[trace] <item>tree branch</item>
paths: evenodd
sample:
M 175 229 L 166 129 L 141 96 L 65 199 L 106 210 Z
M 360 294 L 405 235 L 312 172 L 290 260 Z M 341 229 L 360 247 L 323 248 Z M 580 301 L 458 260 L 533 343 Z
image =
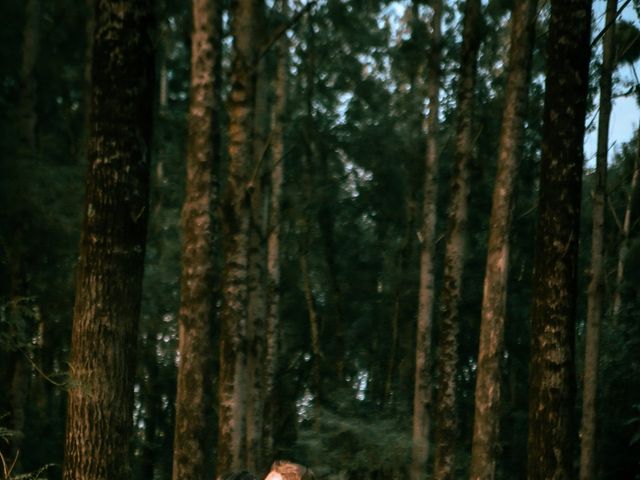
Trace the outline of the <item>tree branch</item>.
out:
M 613 20 L 606 24 L 602 30 L 599 33 L 593 40 L 590 45 L 592 49 L 597 43 L 614 24 L 622 12 L 631 1 L 632 0 L 626 0 L 624 4 L 618 9 L 615 16 Z
M 311 0 L 288 20 L 278 26 L 260 51 L 258 55 L 257 61 L 259 61 L 267 54 L 270 49 L 278 40 L 288 30 L 299 21 L 299 19 L 317 3 L 317 0 Z

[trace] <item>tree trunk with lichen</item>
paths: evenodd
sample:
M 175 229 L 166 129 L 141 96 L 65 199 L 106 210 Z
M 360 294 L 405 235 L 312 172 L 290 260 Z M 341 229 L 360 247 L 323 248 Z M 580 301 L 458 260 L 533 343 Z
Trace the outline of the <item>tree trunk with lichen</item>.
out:
M 251 174 L 249 185 L 251 215 L 250 228 L 248 278 L 248 308 L 247 331 L 248 350 L 247 354 L 248 394 L 246 433 L 247 451 L 247 469 L 253 472 L 264 471 L 268 466 L 262 465 L 262 441 L 264 410 L 264 389 L 266 342 L 266 221 L 266 198 L 267 188 L 265 162 L 268 145 L 267 133 L 268 125 L 268 91 L 269 81 L 265 57 L 259 59 L 256 67 L 253 127 L 252 137 L 253 147 L 253 157 L 250 170 Z M 265 13 L 262 5 L 256 4 L 256 9 L 253 33 L 259 45 L 264 44 L 265 34 Z
M 265 399 L 265 415 L 263 429 L 263 460 L 272 459 L 274 452 L 274 435 L 276 403 L 275 390 L 275 383 L 278 366 L 280 311 L 280 234 L 282 191 L 284 175 L 284 134 L 287 97 L 289 43 L 285 34 L 279 41 L 277 53 L 275 96 L 275 103 L 272 115 L 271 134 L 272 138 L 270 148 L 271 152 L 270 189 L 267 240 L 267 268 L 266 335 Z M 280 12 L 283 17 L 288 16 L 288 0 L 280 0 Z
M 500 363 L 503 356 L 509 257 L 509 238 L 514 200 L 515 179 L 520 155 L 534 40 L 536 0 L 521 0 L 515 3 L 512 14 L 508 73 L 497 163 L 497 170 L 493 194 L 486 266 L 483 289 L 477 374 L 475 392 L 475 407 L 470 472 L 470 480 L 494 480 L 499 453 L 500 409 L 502 384 Z
M 429 109 L 426 121 L 427 131 L 427 139 L 420 247 L 420 278 L 418 300 L 418 314 L 416 332 L 416 350 L 413 405 L 413 420 L 411 480 L 422 480 L 426 476 L 430 445 L 430 436 L 432 423 L 431 410 L 433 380 L 432 371 L 432 341 L 433 319 L 435 239 L 436 229 L 437 184 L 439 119 L 439 105 L 442 34 L 441 30 L 443 4 L 441 0 L 435 0 L 432 4 L 432 14 L 430 32 L 430 49 L 427 61 L 427 93 L 429 104 Z
M 248 342 L 247 338 L 248 298 L 248 264 L 250 243 L 251 203 L 250 195 L 251 167 L 254 162 L 253 132 L 254 120 L 256 46 L 254 37 L 255 19 L 259 2 L 255 0 L 237 0 L 231 4 L 231 32 L 233 39 L 233 57 L 231 69 L 231 89 L 228 101 L 229 127 L 229 162 L 227 180 L 222 198 L 222 230 L 225 260 L 222 291 L 223 303 L 221 315 L 220 348 L 218 386 L 219 392 L 217 470 L 218 476 L 231 471 L 246 469 L 247 456 L 246 433 L 246 415 L 248 396 L 247 359 Z
M 101 0 L 96 3 L 96 23 L 92 60 L 91 132 L 88 145 L 89 168 L 87 178 L 86 203 L 76 281 L 76 292 L 69 367 L 70 371 L 63 476 L 64 480 L 131 478 L 130 445 L 132 438 L 133 388 L 148 210 L 148 186 L 153 97 L 152 5 L 150 1 Z
M 547 70 L 542 141 L 541 168 L 532 299 L 532 320 L 529 395 L 528 480 L 575 478 L 573 465 L 575 438 L 573 424 L 575 393 L 574 337 L 576 316 L 578 246 L 585 115 L 587 102 L 591 5 L 590 0 L 552 0 L 548 43 Z
M 212 475 L 211 455 L 213 426 L 211 420 L 212 391 L 211 324 L 214 309 L 213 235 L 214 224 L 213 213 L 215 175 L 213 171 L 219 159 L 215 133 L 219 119 L 216 91 L 219 86 L 215 79 L 216 65 L 220 58 L 221 18 L 218 0 L 192 0 L 193 22 L 191 41 L 191 80 L 188 125 L 185 196 L 182 211 L 182 261 L 181 296 L 178 320 L 179 331 L 177 388 L 172 480 L 205 479 Z
M 481 0 L 469 0 L 465 3 L 463 34 L 458 90 L 455 159 L 453 170 L 451 189 L 451 201 L 449 209 L 445 249 L 443 281 L 440 303 L 440 329 L 437 365 L 438 382 L 436 406 L 436 415 L 438 419 L 435 430 L 435 457 L 434 480 L 448 480 L 453 478 L 455 466 L 455 454 L 458 431 L 458 418 L 456 402 L 456 377 L 458 357 L 458 334 L 460 329 L 459 306 L 461 295 L 461 285 L 465 254 L 469 183 L 469 166 L 473 153 L 472 123 L 475 85 L 477 73 L 477 60 L 480 43 Z

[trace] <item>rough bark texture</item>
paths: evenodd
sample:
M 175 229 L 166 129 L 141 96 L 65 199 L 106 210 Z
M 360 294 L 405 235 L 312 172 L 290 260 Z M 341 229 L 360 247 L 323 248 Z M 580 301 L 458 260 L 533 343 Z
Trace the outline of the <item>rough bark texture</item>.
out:
M 153 66 L 151 1 L 99 0 L 96 4 L 96 25 L 93 51 L 91 125 L 85 213 L 76 281 L 76 295 L 73 323 L 63 476 L 65 480 L 131 478 L 129 449 L 132 432 L 133 386 L 148 208 L 149 155 L 153 104 Z
M 427 62 L 427 93 L 429 104 L 429 109 L 426 121 L 427 131 L 427 139 L 421 233 L 420 256 L 420 279 L 418 299 L 418 312 L 416 338 L 416 357 L 413 404 L 412 458 L 411 467 L 411 480 L 423 480 L 426 476 L 430 445 L 432 388 L 433 384 L 432 369 L 432 340 L 434 281 L 434 269 L 436 220 L 438 149 L 441 46 L 442 0 L 435 0 L 432 4 L 432 15 L 430 31 L 430 50 Z
M 603 37 L 603 58 L 600 75 L 599 117 L 597 146 L 596 177 L 593 196 L 591 262 L 591 276 L 587 294 L 588 296 L 583 389 L 581 429 L 580 438 L 580 465 L 579 476 L 580 480 L 592 480 L 595 474 L 594 470 L 595 462 L 596 406 L 599 351 L 600 325 L 603 315 L 604 289 L 604 231 L 607 173 L 607 163 L 609 136 L 609 123 L 611 111 L 612 75 L 614 64 L 614 44 L 617 0 L 607 0 L 605 25 L 611 25 Z
M 577 263 L 584 129 L 588 76 L 591 5 L 590 0 L 552 0 L 548 43 L 547 70 L 542 144 L 541 171 L 534 265 L 529 400 L 528 480 L 555 479 L 560 480 L 575 478 L 573 466 L 575 438 L 572 423 L 575 394 L 574 333 L 575 328 Z
M 477 66 L 477 59 L 480 43 L 481 2 L 477 0 L 466 0 L 464 16 L 463 38 L 458 86 L 458 91 L 455 162 L 453 172 L 445 251 L 443 282 L 440 303 L 440 332 L 437 368 L 438 376 L 438 385 L 436 409 L 438 420 L 435 431 L 436 442 L 434 475 L 434 480 L 445 480 L 453 478 L 455 466 L 455 453 L 458 427 L 456 403 L 456 375 L 458 356 L 459 302 L 461 295 L 461 283 L 465 252 L 469 184 L 468 179 L 468 171 L 473 149 L 472 129 L 473 103 Z
M 287 101 L 288 61 L 288 52 L 289 44 L 286 34 L 279 41 L 277 56 L 277 65 L 275 93 L 276 97 L 272 118 L 271 163 L 271 182 L 268 227 L 267 250 L 267 285 L 266 346 L 265 399 L 265 415 L 263 432 L 264 440 L 263 458 L 270 461 L 274 453 L 274 415 L 276 407 L 275 388 L 275 380 L 278 367 L 280 303 L 280 219 L 282 192 L 282 186 L 284 175 L 284 125 Z M 284 18 L 288 13 L 288 0 L 280 0 L 280 12 Z
M 218 119 L 216 99 L 215 67 L 220 55 L 220 10 L 217 0 L 193 0 L 193 27 L 191 41 L 191 78 L 186 169 L 185 198 L 182 209 L 182 265 L 180 309 L 178 318 L 179 330 L 179 360 L 177 384 L 173 464 L 173 480 L 199 479 L 204 480 L 212 475 L 211 454 L 213 426 L 211 422 L 212 382 L 211 362 L 211 323 L 213 311 L 214 290 L 212 245 L 213 239 L 214 165 L 218 162 L 217 146 L 214 142 Z
M 219 413 L 217 475 L 246 468 L 246 449 L 247 367 L 247 347 L 248 261 L 251 214 L 249 188 L 253 158 L 252 134 L 254 113 L 256 48 L 253 34 L 257 0 L 234 0 L 231 5 L 231 31 L 233 38 L 233 55 L 231 77 L 231 90 L 228 102 L 229 122 L 229 170 L 222 203 L 223 218 L 222 222 L 225 256 L 223 284 L 223 306 L 221 314 L 219 392 Z
M 251 211 L 248 282 L 248 319 L 247 323 L 248 355 L 247 360 L 248 382 L 248 394 L 246 434 L 247 450 L 247 470 L 253 472 L 267 471 L 268 465 L 262 465 L 262 441 L 264 410 L 264 379 L 265 373 L 266 335 L 266 215 L 268 187 L 264 159 L 267 147 L 269 78 L 266 66 L 266 60 L 263 56 L 258 62 L 256 69 L 256 78 L 253 131 L 253 157 L 251 167 L 250 191 Z M 256 9 L 253 34 L 256 38 L 257 45 L 262 45 L 265 40 L 265 13 L 262 5 L 256 5 Z
M 514 199 L 514 190 L 517 167 L 520 155 L 524 118 L 526 108 L 535 26 L 535 12 L 537 0 L 519 0 L 514 5 L 512 14 L 508 73 L 497 163 L 497 170 L 493 194 L 486 266 L 483 289 L 477 374 L 475 393 L 475 407 L 470 475 L 470 480 L 493 480 L 499 455 L 500 406 L 502 385 L 500 364 L 504 349 L 504 336 L 509 258 L 509 237 Z

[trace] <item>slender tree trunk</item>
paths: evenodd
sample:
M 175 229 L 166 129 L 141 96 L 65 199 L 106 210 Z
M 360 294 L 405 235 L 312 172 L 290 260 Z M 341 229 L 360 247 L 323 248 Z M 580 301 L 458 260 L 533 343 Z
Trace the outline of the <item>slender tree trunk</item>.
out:
M 335 369 L 334 369 L 336 385 L 340 386 L 344 382 L 345 368 L 345 360 L 344 319 L 342 303 L 342 291 L 338 277 L 338 267 L 335 254 L 334 229 L 335 218 L 331 210 L 331 189 L 330 185 L 332 181 L 329 170 L 328 153 L 320 144 L 319 161 L 319 179 L 314 190 L 319 191 L 321 200 L 318 215 L 318 223 L 322 237 L 324 255 L 327 272 L 330 299 L 334 316 L 334 359 Z
M 504 349 L 504 336 L 510 244 L 509 238 L 514 200 L 514 186 L 521 149 L 524 119 L 531 66 L 535 26 L 536 0 L 519 0 L 514 5 L 512 15 L 508 74 L 497 164 L 497 172 L 494 186 L 482 304 L 477 375 L 475 393 L 475 410 L 470 473 L 470 480 L 493 480 L 499 455 L 500 406 L 502 385 L 500 364 Z
M 607 161 L 609 137 L 609 123 L 611 111 L 612 77 L 614 65 L 615 27 L 617 0 L 607 0 L 605 25 L 611 25 L 603 38 L 603 61 L 601 66 L 597 155 L 592 217 L 591 277 L 587 293 L 588 297 L 583 388 L 582 417 L 580 440 L 580 465 L 579 476 L 580 480 L 591 480 L 595 477 L 596 404 L 599 351 L 600 325 L 603 314 L 604 290 L 604 231 L 607 173 Z
M 261 456 L 263 449 L 262 441 L 264 410 L 264 387 L 266 344 L 266 220 L 266 198 L 267 188 L 264 164 L 267 146 L 268 110 L 268 78 L 265 57 L 258 60 L 256 77 L 253 134 L 253 158 L 250 183 L 251 205 L 248 287 L 248 355 L 247 364 L 249 393 L 248 394 L 246 435 L 247 449 L 247 469 L 252 472 L 258 472 L 269 467 L 263 465 Z M 258 44 L 263 45 L 265 37 L 265 13 L 261 7 L 257 7 L 254 34 Z
M 616 284 L 612 309 L 614 322 L 616 322 L 622 306 L 622 288 L 624 280 L 626 256 L 629 250 L 629 244 L 633 206 L 633 202 L 640 179 L 640 130 L 636 131 L 637 142 L 636 153 L 633 165 L 631 182 L 627 198 L 627 202 L 621 231 L 621 235 L 616 272 Z
M 277 57 L 275 96 L 275 103 L 272 119 L 271 133 L 272 137 L 271 146 L 271 183 L 268 226 L 267 251 L 267 286 L 266 343 L 265 402 L 265 415 L 263 432 L 264 438 L 263 459 L 271 462 L 274 452 L 274 415 L 276 407 L 275 388 L 275 381 L 278 368 L 280 309 L 280 234 L 282 187 L 284 175 L 284 126 L 287 102 L 288 64 L 288 54 L 289 43 L 285 34 L 279 41 Z M 288 16 L 288 0 L 280 0 L 280 12 L 283 17 Z
M 451 189 L 451 203 L 449 209 L 445 251 L 443 283 L 441 299 L 440 335 L 437 368 L 439 377 L 436 409 L 438 421 L 435 432 L 436 442 L 434 480 L 447 480 L 453 478 L 455 463 L 455 454 L 458 431 L 458 416 L 456 406 L 456 376 L 458 357 L 459 309 L 459 301 L 461 297 L 461 283 L 465 253 L 469 182 L 469 165 L 473 152 L 472 125 L 474 91 L 477 71 L 477 59 L 480 43 L 481 0 L 467 0 L 465 5 L 462 49 L 458 87 L 458 93 L 455 161 Z
M 248 398 L 247 357 L 248 264 L 251 215 L 249 186 L 253 161 L 253 140 L 256 48 L 254 36 L 255 18 L 258 0 L 237 0 L 231 4 L 231 30 L 234 42 L 231 76 L 231 90 L 228 102 L 229 122 L 229 171 L 222 203 L 223 218 L 222 222 L 225 256 L 223 284 L 223 307 L 221 315 L 219 393 L 219 413 L 217 475 L 246 468 L 246 413 Z
M 131 478 L 129 446 L 132 436 L 133 387 L 148 209 L 148 186 L 153 100 L 153 54 L 151 32 L 153 26 L 151 1 L 100 0 L 96 4 L 96 25 L 93 51 L 91 121 L 85 215 L 81 239 L 72 335 L 64 465 L 63 476 L 64 480 Z
M 17 474 L 21 472 L 21 457 L 20 452 L 24 438 L 26 416 L 25 407 L 29 390 L 29 379 L 31 370 L 26 357 L 31 338 L 35 333 L 32 323 L 26 314 L 27 306 L 25 300 L 29 296 L 24 259 L 28 254 L 22 244 L 26 232 L 24 227 L 20 225 L 13 231 L 10 257 L 10 306 L 8 311 L 11 318 L 12 328 L 18 348 L 8 353 L 6 364 L 1 366 L 6 375 L 7 407 L 9 411 L 8 427 L 15 432 L 7 448 L 2 444 L 2 454 L 7 453 L 9 462 L 16 460 L 12 473 Z M 40 4 L 40 0 L 26 0 L 25 5 L 25 21 L 22 40 L 22 55 L 19 75 L 20 85 L 18 104 L 18 136 L 19 144 L 18 158 L 23 164 L 28 165 L 36 160 L 37 85 L 35 70 L 38 57 Z
M 83 125 L 83 129 L 79 151 L 80 157 L 80 161 L 85 162 L 88 153 L 87 149 L 90 132 L 91 104 L 92 84 L 91 85 L 92 65 L 92 60 L 95 24 L 95 0 L 85 0 L 85 40 L 84 61 L 83 84 L 83 114 L 84 118 Z
M 158 440 L 159 422 L 163 415 L 161 403 L 161 392 L 158 387 L 160 379 L 158 365 L 156 332 L 147 335 L 141 343 L 144 378 L 141 387 L 142 392 L 141 401 L 144 412 L 144 439 L 139 460 L 141 477 L 152 479 L 157 469 L 158 447 Z M 149 236 L 151 239 L 151 230 Z
M 211 323 L 213 315 L 213 237 L 214 169 L 219 159 L 219 145 L 214 143 L 214 131 L 219 118 L 216 98 L 215 65 L 220 55 L 219 6 L 216 0 L 193 0 L 193 22 L 191 54 L 191 78 L 185 196 L 182 211 L 182 257 L 181 302 L 179 313 L 179 359 L 177 385 L 173 464 L 172 480 L 205 479 L 212 475 L 211 453 L 212 441 L 211 406 L 212 402 L 211 339 Z
M 321 373 L 322 354 L 319 331 L 319 320 L 315 304 L 311 282 L 309 266 L 308 243 L 308 233 L 306 233 L 304 243 L 300 257 L 301 271 L 303 279 L 304 293 L 308 312 L 310 327 L 311 345 L 313 357 L 312 372 L 312 378 L 316 400 L 315 404 L 317 405 L 322 402 L 323 395 Z
M 591 0 L 552 0 L 549 32 L 539 200 L 534 263 L 529 400 L 528 480 L 555 479 L 571 479 L 575 476 L 573 466 L 575 437 L 572 423 L 575 395 L 574 339 L 577 289 L 577 263 L 583 154 L 583 142 L 588 78 Z
M 443 5 L 441 0 L 435 0 L 432 4 L 432 14 L 430 32 L 430 49 L 427 61 L 427 93 L 429 104 L 429 111 L 426 119 L 427 133 L 420 250 L 420 278 L 418 298 L 418 313 L 416 333 L 415 372 L 413 400 L 413 419 L 411 480 L 423 480 L 426 476 L 430 448 L 432 388 L 433 384 L 432 367 L 432 340 L 434 285 L 434 268 L 436 223 L 437 217 L 437 188 L 439 118 L 439 102 L 442 37 L 441 30 Z
M 25 7 L 25 24 L 23 33 L 22 58 L 20 73 L 20 90 L 19 121 L 20 143 L 24 150 L 22 154 L 31 158 L 36 153 L 36 128 L 37 116 L 36 112 L 37 84 L 35 74 L 35 68 L 38 57 L 40 30 L 39 26 L 40 8 L 40 0 L 27 0 Z

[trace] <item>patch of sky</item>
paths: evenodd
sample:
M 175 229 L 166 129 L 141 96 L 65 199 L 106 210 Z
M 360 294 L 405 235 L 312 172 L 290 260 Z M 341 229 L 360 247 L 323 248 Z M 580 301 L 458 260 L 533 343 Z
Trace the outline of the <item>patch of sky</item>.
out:
M 638 127 L 640 111 L 635 95 L 623 95 L 633 86 L 638 85 L 637 62 L 633 65 L 625 64 L 618 68 L 614 77 L 613 97 L 609 131 L 610 160 L 612 154 L 621 148 L 622 144 L 631 140 L 633 133 Z M 590 128 L 585 137 L 584 149 L 586 165 L 589 169 L 595 166 L 595 157 L 597 149 L 597 128 Z M 596 36 L 605 26 L 605 13 L 606 1 L 599 0 L 593 3 L 593 14 L 595 21 L 592 37 Z M 623 11 L 620 18 L 638 26 L 639 20 L 632 1 Z M 592 114 L 586 120 L 587 125 L 597 125 L 598 108 L 595 108 Z M 602 53 L 601 42 L 594 51 L 594 56 L 600 61 Z M 595 106 L 599 101 L 599 94 L 594 98 Z

